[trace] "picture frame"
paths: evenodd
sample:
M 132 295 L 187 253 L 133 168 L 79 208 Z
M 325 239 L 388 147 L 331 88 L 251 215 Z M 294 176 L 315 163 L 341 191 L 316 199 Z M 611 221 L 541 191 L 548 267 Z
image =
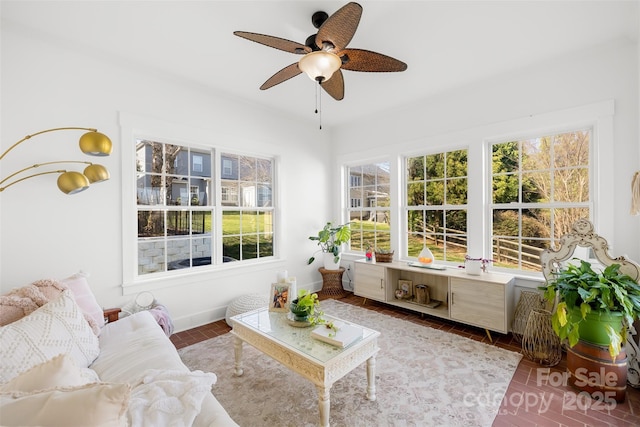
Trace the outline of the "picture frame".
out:
M 402 298 L 405 299 L 409 299 L 413 298 L 414 294 L 413 283 L 411 280 L 407 280 L 402 279 L 398 280 L 398 290 L 402 291 Z
M 271 288 L 269 304 L 269 311 L 278 312 L 286 312 L 289 310 L 290 296 L 289 297 L 291 287 L 290 283 L 284 282 L 279 283 L 272 283 Z

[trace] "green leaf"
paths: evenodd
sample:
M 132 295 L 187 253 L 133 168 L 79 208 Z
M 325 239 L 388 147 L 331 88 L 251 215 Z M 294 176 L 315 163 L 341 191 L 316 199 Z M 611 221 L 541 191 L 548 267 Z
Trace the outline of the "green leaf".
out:
M 576 345 L 579 340 L 579 329 L 577 325 L 575 325 L 569 332 L 568 336 L 569 342 L 570 347 L 572 347 Z
M 610 340 L 609 348 L 609 352 L 613 360 L 615 360 L 616 356 L 620 353 L 623 340 L 621 336 L 609 325 L 606 325 L 606 329 Z

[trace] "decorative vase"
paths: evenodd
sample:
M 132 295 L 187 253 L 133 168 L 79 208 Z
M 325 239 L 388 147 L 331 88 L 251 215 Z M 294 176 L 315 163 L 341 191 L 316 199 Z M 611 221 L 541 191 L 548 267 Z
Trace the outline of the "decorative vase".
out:
M 422 264 L 428 265 L 434 262 L 434 256 L 433 254 L 430 250 L 425 244 L 422 249 L 418 256 L 418 261 Z
M 562 355 L 562 350 L 560 340 L 554 331 L 551 322 L 551 313 L 545 309 L 533 308 L 528 318 L 527 323 L 522 339 L 522 346 L 523 354 L 528 358 L 544 366 L 555 366 L 560 362 Z
M 482 267 L 483 265 L 482 260 L 470 259 L 466 259 L 465 262 L 465 272 L 470 275 L 480 275 L 482 271 Z
M 533 309 L 539 309 L 544 308 L 544 300 L 539 292 L 531 291 L 522 291 L 516 307 L 512 324 L 512 335 L 517 342 L 521 342 L 530 314 Z
M 309 318 L 310 313 L 309 312 L 309 307 L 298 307 L 298 299 L 294 299 L 290 304 L 290 310 L 294 317 L 294 320 L 300 322 L 307 322 Z
M 335 262 L 335 257 L 333 253 L 327 252 L 323 253 L 323 257 L 324 267 L 327 270 L 339 270 L 340 266 L 341 254 L 338 254 L 338 260 L 339 261 Z

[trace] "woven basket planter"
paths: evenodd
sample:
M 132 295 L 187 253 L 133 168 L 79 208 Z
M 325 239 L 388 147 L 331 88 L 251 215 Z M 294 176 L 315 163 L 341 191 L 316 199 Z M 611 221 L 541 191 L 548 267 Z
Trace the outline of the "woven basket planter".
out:
M 375 252 L 375 256 L 376 262 L 392 262 L 393 258 L 394 252 L 387 253 L 383 253 Z

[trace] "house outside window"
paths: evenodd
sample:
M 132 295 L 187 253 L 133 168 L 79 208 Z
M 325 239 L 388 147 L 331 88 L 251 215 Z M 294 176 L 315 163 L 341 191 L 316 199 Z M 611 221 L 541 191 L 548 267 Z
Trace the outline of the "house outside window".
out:
M 387 160 L 383 162 L 347 167 L 348 181 L 349 185 L 347 189 L 349 203 L 348 216 L 351 223 L 352 234 L 350 245 L 352 251 L 365 251 L 368 247 L 382 249 L 390 249 L 390 224 L 391 220 L 390 201 L 390 164 Z
M 239 155 L 228 153 L 221 153 L 221 169 L 222 251 L 224 259 L 245 260 L 274 256 L 273 240 L 274 236 L 273 224 L 274 216 L 273 189 L 274 175 L 274 159 Z
M 198 268 L 223 262 L 240 261 L 273 256 L 273 217 L 274 213 L 273 198 L 274 163 L 273 159 L 230 154 L 220 154 L 220 179 L 215 177 L 213 165 L 215 157 L 214 149 L 203 149 L 142 139 L 137 139 L 136 144 L 136 195 L 138 276 L 158 275 L 172 270 Z M 220 201 L 218 206 L 214 196 L 215 182 L 219 183 Z M 221 224 L 215 227 L 215 219 L 219 216 Z M 213 256 L 218 253 L 218 262 Z
M 591 192 L 593 187 L 590 169 L 591 129 L 582 129 L 518 140 L 491 143 L 491 163 L 492 255 L 495 265 L 500 267 L 534 271 L 540 271 L 540 253 L 553 245 L 556 240 L 571 230 L 571 225 L 580 218 L 591 218 L 592 206 Z
M 466 149 L 415 156 L 405 158 L 405 177 L 406 189 L 405 202 L 407 243 L 406 256 L 417 257 L 425 244 L 432 252 L 437 260 L 462 262 L 467 252 L 467 228 L 468 158 Z

